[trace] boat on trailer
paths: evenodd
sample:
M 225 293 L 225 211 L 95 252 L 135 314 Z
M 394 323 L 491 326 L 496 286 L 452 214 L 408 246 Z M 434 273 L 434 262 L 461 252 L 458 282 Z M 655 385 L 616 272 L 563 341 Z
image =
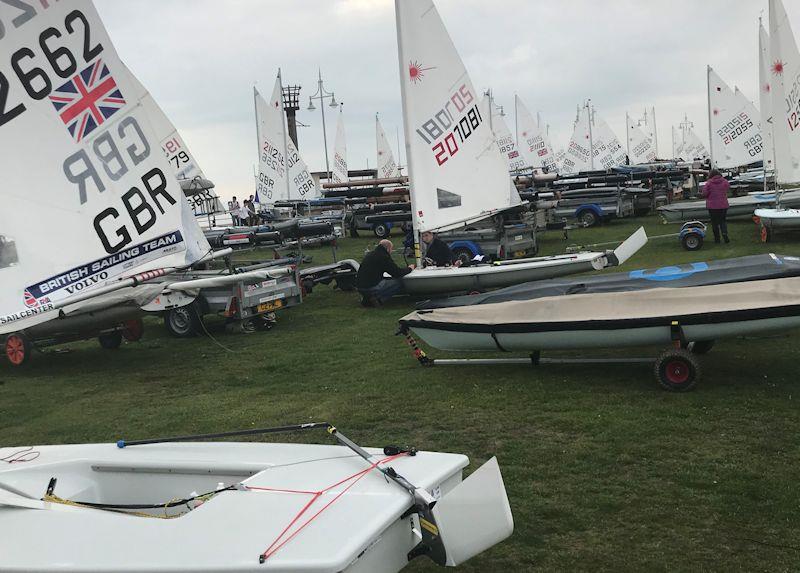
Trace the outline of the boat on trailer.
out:
M 649 269 L 638 269 L 626 272 L 610 273 L 528 282 L 485 293 L 441 298 L 423 301 L 417 304 L 417 309 L 425 309 L 492 304 L 503 302 L 528 300 L 562 295 L 633 291 L 660 288 L 680 288 L 787 277 L 800 275 L 800 257 L 774 254 L 770 253 L 725 259 L 695 262 Z
M 362 448 L 326 422 L 196 436 L 100 444 L 0 447 L 0 551 L 3 571 L 123 572 L 221 572 L 392 573 L 402 570 L 413 558 L 427 556 L 440 565 L 456 566 L 512 534 L 513 520 L 496 458 L 492 458 L 462 482 L 462 474 L 470 460 L 462 455 L 388 446 L 383 449 Z M 335 439 L 338 445 L 224 442 L 221 438 L 322 429 Z
M 434 348 L 451 351 L 492 351 L 533 353 L 536 362 L 540 351 L 656 345 L 673 345 L 656 363 L 659 379 L 666 388 L 681 390 L 694 386 L 699 368 L 691 354 L 684 348 L 693 342 L 706 349 L 718 339 L 790 329 L 800 326 L 800 276 L 724 284 L 681 288 L 661 288 L 637 291 L 570 295 L 460 307 L 418 310 L 400 318 L 401 331 L 411 330 Z M 676 371 L 692 374 L 685 378 L 681 375 L 673 378 L 661 371 L 663 364 L 676 364 Z
M 729 199 L 729 207 L 727 213 L 727 219 L 746 219 L 752 217 L 756 209 L 769 208 L 775 208 L 779 196 L 772 192 L 768 193 L 759 192 Z M 697 201 L 678 202 L 658 207 L 658 213 L 665 222 L 674 223 L 690 220 L 696 220 L 709 221 L 709 215 L 705 201 Z M 780 196 L 780 202 L 784 207 L 793 208 L 800 208 L 800 188 L 784 191 Z
M 479 292 L 527 282 L 547 279 L 589 271 L 598 271 L 608 267 L 621 265 L 645 244 L 647 239 L 644 229 L 640 228 L 615 250 L 603 252 L 589 252 L 522 259 L 458 267 L 428 267 L 414 270 L 402 278 L 406 293 L 417 295 L 433 295 L 447 293 L 462 293 Z

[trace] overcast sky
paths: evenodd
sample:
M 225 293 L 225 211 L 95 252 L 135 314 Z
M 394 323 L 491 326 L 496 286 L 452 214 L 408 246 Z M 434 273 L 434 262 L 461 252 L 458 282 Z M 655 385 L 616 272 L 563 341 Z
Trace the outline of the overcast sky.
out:
M 325 170 L 320 111 L 307 112 L 308 96 L 316 91 L 317 70 L 321 68 L 326 89 L 344 104 L 349 169 L 375 167 L 374 115 L 378 112 L 397 155 L 395 130 L 402 127 L 393 0 L 94 0 L 122 59 L 146 86 L 176 126 L 207 176 L 215 182 L 222 197 L 253 193 L 253 169 L 257 156 L 252 85 L 269 95 L 279 66 L 283 70 L 284 84 L 300 84 L 303 107 L 298 114 L 300 151 L 312 170 Z M 571 136 L 576 105 L 589 98 L 624 142 L 626 111 L 640 116 L 645 107 L 656 107 L 660 156 L 670 155 L 671 129 L 687 114 L 701 138 L 707 141 L 706 64 L 710 65 L 732 86 L 737 85 L 758 106 L 757 27 L 760 14 L 767 25 L 767 0 L 435 0 L 439 10 L 477 89 L 493 88 L 497 104 L 503 104 L 513 133 L 513 94 L 518 93 L 533 113 L 540 111 L 557 146 L 564 146 Z M 795 29 L 800 31 L 800 1 L 783 0 Z M 330 155 L 332 156 L 336 110 L 326 109 Z

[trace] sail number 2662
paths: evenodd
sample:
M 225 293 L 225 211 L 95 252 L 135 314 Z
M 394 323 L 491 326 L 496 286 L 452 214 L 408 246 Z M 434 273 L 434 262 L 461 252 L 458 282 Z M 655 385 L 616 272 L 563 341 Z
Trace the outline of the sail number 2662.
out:
M 38 51 L 23 46 L 11 55 L 10 64 L 24 91 L 34 100 L 42 100 L 52 92 L 51 75 L 42 68 L 37 66 L 36 57 L 41 54 L 57 77 L 65 79 L 74 75 L 79 67 L 76 58 L 67 47 L 57 45 L 58 41 L 65 33 L 53 26 L 42 31 L 38 39 Z M 82 58 L 85 63 L 91 63 L 103 50 L 102 44 L 93 42 L 90 36 L 90 22 L 81 11 L 75 10 L 66 15 L 64 22 L 66 35 L 82 34 L 83 43 Z M 0 71 L 0 127 L 25 112 L 26 108 L 22 102 L 12 107 L 9 103 L 10 82 L 4 74 Z

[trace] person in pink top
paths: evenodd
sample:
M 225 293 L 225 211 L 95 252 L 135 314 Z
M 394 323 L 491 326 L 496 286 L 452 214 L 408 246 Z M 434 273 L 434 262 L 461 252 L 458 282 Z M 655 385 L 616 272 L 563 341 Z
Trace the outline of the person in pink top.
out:
M 720 243 L 720 231 L 725 243 L 730 242 L 728 234 L 726 216 L 729 205 L 728 200 L 729 183 L 721 174 L 717 169 L 711 169 L 710 175 L 703 188 L 702 194 L 706 199 L 706 206 L 709 212 L 715 243 Z

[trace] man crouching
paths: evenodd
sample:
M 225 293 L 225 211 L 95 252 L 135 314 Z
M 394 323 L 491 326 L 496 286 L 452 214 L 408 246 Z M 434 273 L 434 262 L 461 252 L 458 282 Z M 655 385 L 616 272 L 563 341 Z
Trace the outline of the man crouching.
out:
M 414 269 L 414 264 L 402 268 L 396 265 L 391 256 L 393 249 L 393 243 L 387 239 L 382 239 L 374 249 L 368 253 L 363 260 L 357 273 L 356 286 L 362 297 L 361 306 L 370 307 L 379 306 L 394 295 L 404 291 L 401 278 L 409 273 Z M 389 275 L 393 278 L 384 278 L 384 273 Z

